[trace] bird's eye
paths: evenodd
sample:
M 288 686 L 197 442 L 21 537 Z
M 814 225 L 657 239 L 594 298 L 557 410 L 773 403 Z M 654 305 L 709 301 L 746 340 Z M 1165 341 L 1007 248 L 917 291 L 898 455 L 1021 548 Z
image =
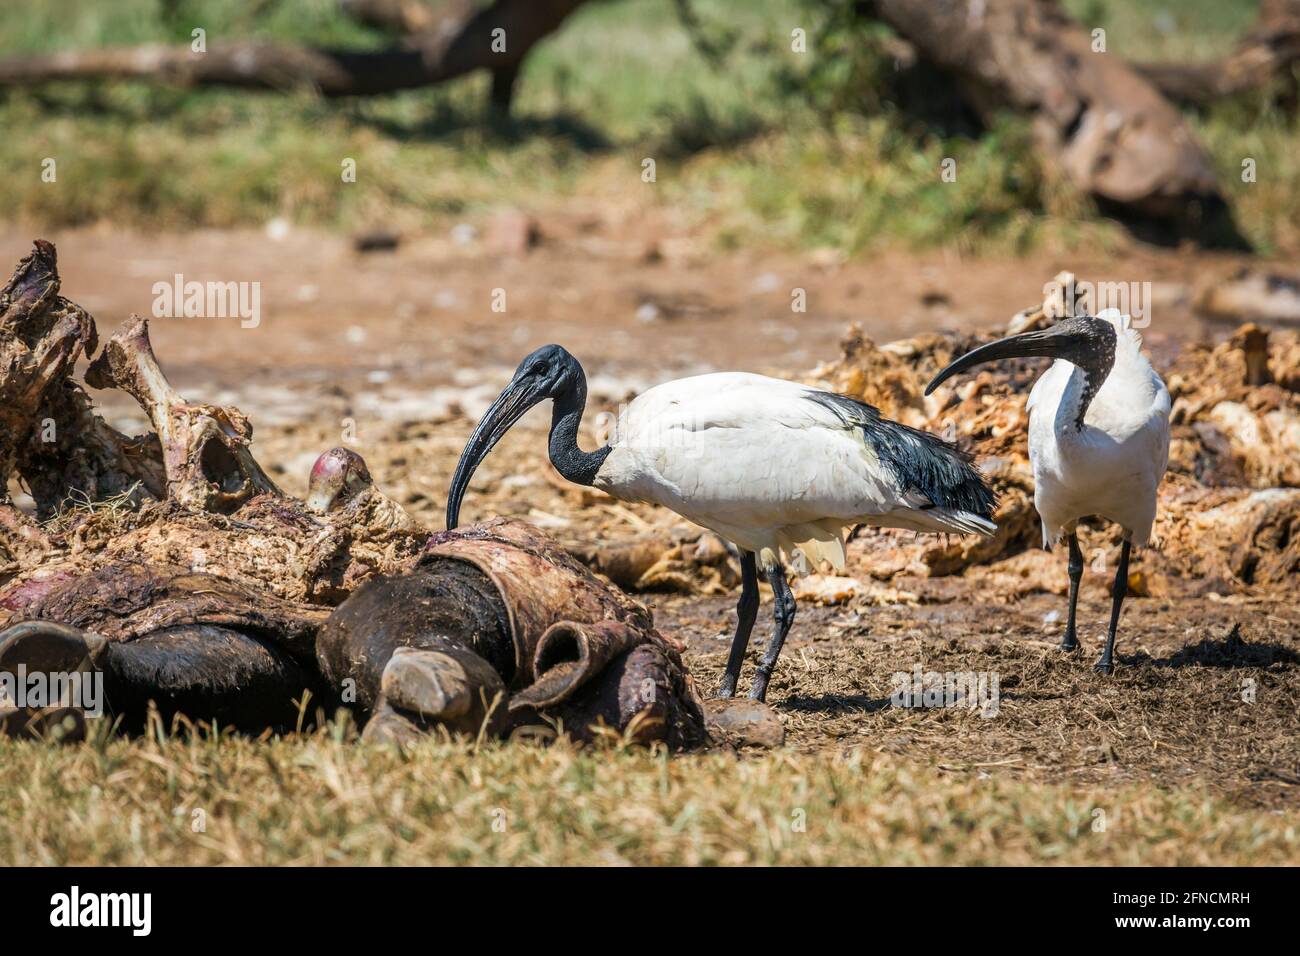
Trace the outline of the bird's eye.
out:
M 533 366 L 532 371 L 534 375 L 542 376 L 546 374 L 548 370 L 548 365 L 544 362 L 539 362 Z

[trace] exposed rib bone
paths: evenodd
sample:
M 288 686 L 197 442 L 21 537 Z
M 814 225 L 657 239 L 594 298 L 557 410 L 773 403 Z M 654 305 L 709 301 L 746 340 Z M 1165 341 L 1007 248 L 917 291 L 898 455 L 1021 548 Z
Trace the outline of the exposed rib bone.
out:
M 236 408 L 188 402 L 169 384 L 153 353 L 146 319 L 134 315 L 111 339 L 86 372 L 86 382 L 97 389 L 116 387 L 130 394 L 147 413 L 161 442 L 167 497 L 181 505 L 199 510 L 229 513 L 261 493 L 282 494 L 251 454 L 252 425 Z

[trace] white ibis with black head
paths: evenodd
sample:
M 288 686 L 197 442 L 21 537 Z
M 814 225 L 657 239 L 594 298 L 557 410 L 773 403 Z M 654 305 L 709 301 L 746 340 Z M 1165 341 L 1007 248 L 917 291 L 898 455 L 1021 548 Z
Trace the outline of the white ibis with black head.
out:
M 795 603 L 781 563 L 799 552 L 814 564 L 826 559 L 839 570 L 845 566 L 844 529 L 860 524 L 944 533 L 992 533 L 995 498 L 963 453 L 935 436 L 882 418 L 875 408 L 843 396 L 776 379 L 744 373 L 714 373 L 672 381 L 652 388 L 622 409 L 611 443 L 589 453 L 578 448 L 577 435 L 586 400 L 586 377 L 578 361 L 562 347 L 550 344 L 528 356 L 473 432 L 460 459 L 448 495 L 447 528 L 456 528 L 463 496 L 472 474 L 498 440 L 529 408 L 549 398 L 555 402 L 548 446 L 551 462 L 565 479 L 601 489 L 620 500 L 659 504 L 731 541 L 741 551 L 742 591 L 737 610 L 738 624 L 721 688 L 722 697 L 733 696 L 759 603 L 757 573 L 761 567 L 775 594 L 775 630 L 754 678 L 750 696 L 761 701 L 795 613 Z
M 1158 486 L 1168 462 L 1171 399 L 1164 383 L 1141 351 L 1141 336 L 1117 310 L 1106 310 L 1096 317 L 1077 317 L 1059 321 L 1050 328 L 1008 337 L 973 350 L 944 368 L 927 386 L 927 395 L 946 379 L 977 364 L 1008 358 L 1042 356 L 1056 359 L 1035 384 L 1028 399 L 1029 421 L 1028 449 L 1035 482 L 1034 499 L 1041 521 L 1044 548 L 1050 550 L 1064 533 L 1069 543 L 1069 617 L 1060 647 L 1065 651 L 1077 650 L 1076 605 L 1084 563 L 1075 531 L 1081 518 L 1099 516 L 1121 525 L 1123 536 L 1120 558 L 1112 589 L 1112 609 L 1106 643 L 1095 668 L 1111 674 L 1117 626 L 1127 589 L 1130 549 L 1147 545 L 1155 517 Z

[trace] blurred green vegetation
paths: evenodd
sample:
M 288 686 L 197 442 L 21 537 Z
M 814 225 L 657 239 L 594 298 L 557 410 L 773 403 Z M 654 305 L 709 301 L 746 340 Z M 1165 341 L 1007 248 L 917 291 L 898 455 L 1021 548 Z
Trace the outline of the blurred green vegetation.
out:
M 305 93 L 282 95 L 177 88 L 133 82 L 56 84 L 37 89 L 0 91 L 0 205 L 9 217 L 46 227 L 106 220 L 146 227 L 228 226 L 263 222 L 274 216 L 348 229 L 376 221 L 417 229 L 504 203 L 537 208 L 572 197 L 619 198 L 640 187 L 641 157 L 656 157 L 659 177 L 650 199 L 709 226 L 720 243 L 835 247 L 852 251 L 884 245 L 952 245 L 980 253 L 1124 242 L 1122 231 L 1040 167 L 1025 122 L 1009 116 L 978 136 L 958 121 L 926 116 L 926 97 L 906 111 L 884 94 L 894 62 L 881 43 L 888 31 L 847 17 L 848 0 L 693 0 L 703 33 L 722 52 L 706 57 L 679 20 L 672 0 L 599 0 L 582 9 L 527 60 L 512 123 L 494 125 L 485 121 L 486 77 L 384 97 L 327 102 Z M 0 19 L 0 55 L 151 42 L 188 43 L 193 27 L 203 26 L 210 44 L 250 36 L 364 49 L 386 45 L 385 36 L 344 18 L 332 0 L 50 0 L 13 9 Z M 1222 104 L 1191 122 L 1216 161 L 1244 233 L 1265 253 L 1300 250 L 1300 130 L 1254 95 Z M 1068 10 L 1088 26 L 1104 26 L 1111 52 L 1136 60 L 1193 60 L 1225 53 L 1256 16 L 1254 0 L 1067 0 Z M 937 169 L 945 156 L 958 160 L 958 183 L 941 184 Z M 1259 164 L 1256 184 L 1241 183 L 1241 159 L 1250 156 Z M 41 183 L 41 160 L 58 160 L 58 183 Z M 791 52 L 791 30 L 808 31 L 808 54 Z M 357 160 L 357 183 L 341 183 L 342 159 Z M 932 105 L 939 114 L 951 110 L 940 94 Z

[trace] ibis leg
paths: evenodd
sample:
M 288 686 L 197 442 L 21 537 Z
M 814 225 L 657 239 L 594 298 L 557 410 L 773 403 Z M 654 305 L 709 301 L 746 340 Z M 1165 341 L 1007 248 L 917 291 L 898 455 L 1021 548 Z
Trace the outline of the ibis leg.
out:
M 1062 640 L 1059 646 L 1062 651 L 1070 652 L 1079 649 L 1076 630 L 1076 611 L 1079 588 L 1084 566 L 1082 553 L 1075 532 L 1071 532 L 1068 536 L 1069 560 L 1068 566 L 1069 578 L 1069 600 L 1067 626 Z
M 748 647 L 759 604 L 756 562 L 755 554 L 750 551 L 741 551 L 742 593 L 737 606 L 737 627 L 728 659 L 720 690 L 720 697 L 729 698 L 734 696 L 744 657 Z
M 787 582 L 784 570 L 777 564 L 768 573 L 768 579 L 774 593 L 774 630 L 769 644 L 757 669 L 750 694 L 750 698 L 764 702 L 768 684 L 786 637 L 792 625 L 796 611 L 796 603 Z
M 1100 673 L 1109 674 L 1113 671 L 1113 651 L 1116 638 L 1116 632 L 1123 602 L 1128 590 L 1128 570 L 1131 546 L 1129 541 L 1125 540 L 1122 545 L 1119 564 L 1114 581 L 1112 593 L 1112 608 L 1107 640 L 1102 654 L 1095 667 Z

